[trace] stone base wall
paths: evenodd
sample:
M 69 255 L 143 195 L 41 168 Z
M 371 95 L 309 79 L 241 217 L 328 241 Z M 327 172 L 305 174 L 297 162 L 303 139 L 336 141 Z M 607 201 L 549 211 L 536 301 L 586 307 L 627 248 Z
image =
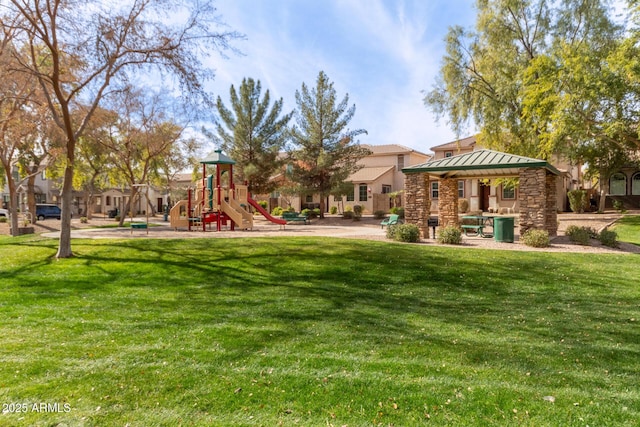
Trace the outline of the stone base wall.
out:
M 519 180 L 519 204 L 520 214 L 519 223 L 521 235 L 529 229 L 536 229 L 547 230 L 550 236 L 557 236 L 557 204 L 556 175 L 548 174 L 545 169 L 539 168 L 529 168 L 521 170 Z
M 558 176 L 548 173 L 546 174 L 546 189 L 547 201 L 545 219 L 545 228 L 548 232 L 550 236 L 557 236 L 558 226 L 558 221 L 557 217 L 558 209 L 557 203 L 558 201 L 557 194 L 558 184 L 557 186 Z
M 439 213 L 438 217 L 440 227 L 454 226 L 459 227 L 460 223 L 458 215 L 458 179 L 444 178 L 439 181 L 439 194 L 438 209 Z
M 409 224 L 414 224 L 418 226 L 420 230 L 420 234 L 422 238 L 429 238 L 429 230 L 427 225 L 427 221 L 430 215 L 430 204 L 428 186 L 428 175 L 421 173 L 415 174 L 405 174 L 405 222 Z

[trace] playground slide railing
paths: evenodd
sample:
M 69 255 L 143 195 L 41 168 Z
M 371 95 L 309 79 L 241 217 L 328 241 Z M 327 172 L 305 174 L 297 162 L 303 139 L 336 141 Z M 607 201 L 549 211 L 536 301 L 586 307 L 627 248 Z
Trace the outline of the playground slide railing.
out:
M 236 199 L 230 198 L 229 200 L 229 204 L 235 211 L 239 212 L 242 218 L 240 228 L 253 228 L 253 215 L 244 208 Z M 236 224 L 239 224 L 237 221 Z
M 189 223 L 188 210 L 188 200 L 181 200 L 172 207 L 170 211 L 170 225 L 175 229 L 179 227 L 188 227 Z
M 248 186 L 244 185 L 236 185 L 235 188 L 234 193 L 235 193 L 233 198 L 241 204 L 247 205 L 248 201 Z
M 232 198 L 228 202 L 223 199 L 220 202 L 222 212 L 226 213 L 237 226 L 241 229 L 247 229 L 253 227 L 253 222 L 252 217 L 247 223 L 243 214 L 244 209 L 243 209 L 238 205 L 240 209 L 236 209 L 230 204 L 234 202 Z

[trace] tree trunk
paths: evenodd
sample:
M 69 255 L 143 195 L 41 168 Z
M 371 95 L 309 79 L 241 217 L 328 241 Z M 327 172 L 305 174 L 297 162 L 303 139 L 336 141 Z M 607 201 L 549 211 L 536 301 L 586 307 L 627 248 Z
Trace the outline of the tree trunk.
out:
M 600 192 L 600 197 L 598 209 L 598 212 L 604 213 L 605 209 L 606 201 L 606 196 L 609 192 L 609 177 L 607 176 L 602 172 L 600 172 L 600 181 L 599 185 L 600 189 L 599 194 Z
M 59 246 L 56 258 L 69 258 L 73 256 L 71 248 L 71 223 L 73 200 L 73 162 L 67 159 L 67 164 L 64 171 L 63 184 L 61 192 L 62 201 L 61 212 L 61 227 L 60 231 Z
M 123 228 L 125 217 L 130 216 L 135 216 L 133 212 L 134 206 L 134 199 L 137 193 L 136 187 L 132 186 L 130 191 L 130 195 L 127 201 L 124 205 L 125 209 L 121 212 L 119 226 Z
M 320 202 L 319 206 L 320 210 L 320 216 L 318 216 L 322 219 L 325 218 L 324 211 L 325 213 L 325 197 L 322 193 L 320 196 Z
M 88 220 L 92 219 L 93 201 L 93 192 L 91 191 L 89 192 L 88 192 L 85 198 L 84 207 L 85 211 L 85 215 L 84 215 Z
M 35 180 L 36 178 L 34 174 L 34 170 L 29 169 L 29 175 L 27 179 L 27 203 L 28 209 L 31 214 L 31 221 L 34 225 L 37 221 L 36 211 L 35 188 Z
M 14 237 L 19 235 L 18 206 L 17 194 L 15 182 L 12 176 L 8 178 L 7 184 L 9 188 L 9 195 L 10 199 L 9 204 L 9 209 L 11 225 L 11 235 Z

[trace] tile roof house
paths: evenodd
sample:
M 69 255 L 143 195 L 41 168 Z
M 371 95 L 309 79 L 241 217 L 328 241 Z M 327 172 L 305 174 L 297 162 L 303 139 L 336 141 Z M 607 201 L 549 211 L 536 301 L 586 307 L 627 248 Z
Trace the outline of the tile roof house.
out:
M 361 205 L 364 212 L 372 213 L 378 210 L 388 212 L 394 203 L 389 194 L 394 192 L 399 194 L 395 202 L 396 206 L 402 206 L 402 197 L 401 193 L 404 189 L 404 175 L 401 171 L 405 167 L 425 162 L 431 159 L 430 155 L 399 144 L 373 145 L 363 144 L 363 146 L 371 151 L 370 155 L 363 158 L 359 163 L 363 167 L 348 177 L 346 181 L 352 184 L 353 188 L 352 193 L 345 195 L 341 198 L 331 197 L 328 206 L 337 206 L 340 211 L 347 206 Z
M 362 205 L 364 213 L 372 213 L 379 209 L 388 212 L 393 203 L 388 193 L 398 193 L 395 203 L 396 206 L 402 206 L 402 192 L 404 188 L 404 176 L 401 170 L 405 167 L 425 162 L 429 160 L 431 156 L 408 147 L 396 144 L 378 145 L 363 144 L 362 146 L 370 150 L 371 154 L 361 159 L 359 164 L 363 167 L 347 178 L 346 182 L 352 184 L 350 192 L 342 197 L 329 197 L 325 204 L 328 212 L 333 205 L 341 213 L 347 206 Z M 285 195 L 277 191 L 269 195 L 256 195 L 259 199 L 268 201 L 270 211 L 276 206 L 286 207 L 290 206 L 297 210 L 316 208 L 320 205 L 320 196 L 316 194 L 312 195 Z M 280 181 L 284 181 L 284 174 L 279 174 L 271 178 Z

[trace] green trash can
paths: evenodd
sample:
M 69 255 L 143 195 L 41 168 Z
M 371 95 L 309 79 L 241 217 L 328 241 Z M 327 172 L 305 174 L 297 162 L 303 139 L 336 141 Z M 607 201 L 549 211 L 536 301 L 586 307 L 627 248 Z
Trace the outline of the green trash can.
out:
M 514 217 L 494 217 L 494 238 L 496 242 L 514 243 Z

